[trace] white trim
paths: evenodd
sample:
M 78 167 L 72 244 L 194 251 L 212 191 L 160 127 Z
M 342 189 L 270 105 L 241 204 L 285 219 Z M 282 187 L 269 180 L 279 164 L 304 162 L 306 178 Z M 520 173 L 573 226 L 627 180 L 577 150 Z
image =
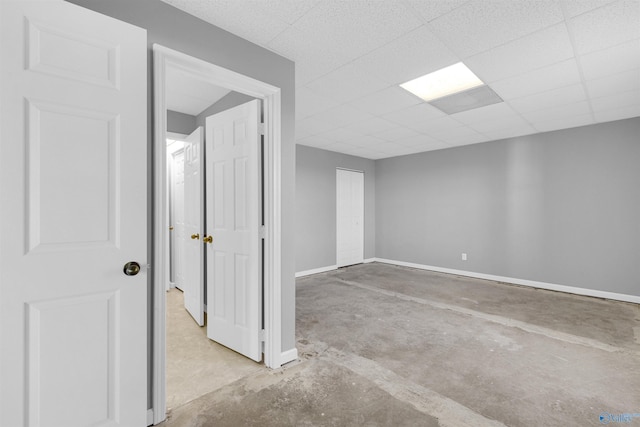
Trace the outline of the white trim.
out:
M 296 347 L 292 348 L 292 349 L 282 352 L 280 357 L 282 366 L 283 365 L 298 359 L 298 352 Z
M 281 139 L 281 89 L 276 87 L 154 43 L 153 48 L 154 102 L 154 208 L 153 212 L 154 228 L 154 261 L 157 266 L 154 270 L 153 297 L 153 343 L 152 354 L 153 360 L 152 397 L 154 424 L 162 422 L 166 417 L 165 318 L 166 306 L 164 297 L 155 298 L 164 295 L 166 273 L 163 267 L 166 262 L 166 243 L 168 232 L 165 208 L 166 188 L 166 91 L 165 86 L 167 65 L 179 69 L 202 80 L 263 100 L 265 129 L 265 221 L 266 231 L 264 258 L 265 262 L 264 295 L 265 339 L 264 364 L 271 369 L 280 368 L 282 359 L 281 338 L 281 159 L 282 144 Z
M 549 283 L 487 274 L 426 265 L 380 258 L 375 258 L 376 262 L 408 267 L 438 272 L 453 274 L 470 277 L 525 286 L 573 294 L 614 300 L 633 303 L 640 303 L 640 296 L 631 295 L 609 292 Z
M 322 273 L 334 270 L 337 270 L 337 265 L 333 265 L 329 266 L 323 267 L 302 271 L 294 273 L 296 278 L 308 276 L 310 275 Z
M 148 409 L 147 412 L 147 426 L 149 426 L 153 425 L 154 421 L 153 409 Z
M 366 263 L 364 264 L 374 262 L 376 261 L 376 258 L 368 258 L 364 260 L 363 263 Z

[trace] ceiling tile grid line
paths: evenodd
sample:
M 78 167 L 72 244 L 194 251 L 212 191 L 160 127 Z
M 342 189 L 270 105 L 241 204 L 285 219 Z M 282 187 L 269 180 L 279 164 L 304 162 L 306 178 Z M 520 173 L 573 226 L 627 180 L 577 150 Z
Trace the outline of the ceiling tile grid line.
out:
M 226 0 L 162 0 L 248 39 L 296 62 L 296 141 L 302 144 L 372 158 L 388 157 L 633 117 L 640 115 L 640 0 L 449 0 L 436 2 L 419 0 L 237 0 L 231 3 Z M 460 61 L 464 63 L 503 99 L 500 103 L 448 115 L 400 88 L 399 84 Z M 266 28 L 262 33 L 254 28 L 262 14 Z

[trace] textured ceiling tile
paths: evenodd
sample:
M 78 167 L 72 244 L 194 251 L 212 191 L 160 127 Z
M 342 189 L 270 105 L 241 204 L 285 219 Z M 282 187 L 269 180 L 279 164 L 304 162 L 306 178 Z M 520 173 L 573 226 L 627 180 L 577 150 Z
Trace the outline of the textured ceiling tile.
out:
M 474 0 L 432 21 L 429 25 L 445 44 L 461 57 L 466 57 L 482 52 L 526 35 L 559 22 L 563 19 L 561 8 L 555 0 L 518 1 L 508 0 Z
M 320 135 L 311 136 L 304 138 L 296 139 L 296 143 L 302 145 L 316 147 L 321 148 L 335 143 L 335 141 L 325 138 Z
M 492 140 L 496 140 L 516 137 L 519 136 L 528 135 L 536 133 L 536 129 L 526 123 L 519 126 L 513 127 L 506 127 L 496 128 L 495 130 L 485 131 L 482 133 Z
M 556 106 L 571 104 L 586 100 L 587 97 L 582 84 L 575 84 L 570 86 L 565 87 L 516 99 L 510 100 L 509 103 L 514 110 L 520 113 L 555 107 Z
M 318 120 L 313 117 L 309 117 L 301 120 L 296 121 L 296 138 L 304 138 L 308 136 L 317 135 L 332 130 L 336 127 L 331 124 L 324 121 Z
M 389 121 L 379 117 L 374 117 L 369 119 L 361 121 L 355 122 L 345 126 L 346 129 L 366 135 L 373 135 L 378 133 L 384 131 L 395 128 L 397 125 Z
M 421 103 L 422 101 L 401 88 L 396 86 L 392 86 L 385 89 L 352 101 L 350 105 L 361 110 L 377 116 L 406 108 Z
M 388 142 L 378 138 L 368 135 L 363 135 L 356 138 L 354 138 L 348 141 L 349 144 L 359 147 L 369 148 L 378 151 L 383 151 L 378 149 L 378 147 L 384 144 L 389 144 Z
M 610 47 L 629 40 L 640 38 L 640 2 L 636 0 L 621 0 L 571 19 L 569 27 L 574 36 L 577 52 L 583 54 Z
M 585 101 L 584 101 L 566 106 L 558 106 L 551 108 L 522 113 L 522 116 L 535 127 L 538 128 L 537 123 L 542 122 L 556 121 L 564 119 L 571 119 L 572 117 L 586 115 L 590 114 L 589 104 Z
M 517 76 L 494 82 L 490 85 L 505 101 L 524 96 L 542 92 L 560 87 L 567 86 L 572 84 L 579 83 L 581 79 L 577 64 L 573 58 L 562 62 Z
M 431 105 L 424 103 L 422 103 L 417 105 L 391 113 L 382 116 L 382 118 L 401 125 L 412 127 L 416 124 L 422 123 L 428 120 L 445 116 L 445 114 Z
M 573 57 L 574 53 L 566 27 L 563 23 L 534 33 L 514 41 L 468 58 L 464 61 L 471 70 L 486 83 L 490 83 L 551 65 Z
M 414 0 L 407 0 L 408 3 L 418 12 L 425 22 L 429 22 L 461 6 L 470 0 L 454 0 L 436 1 Z
M 606 5 L 611 3 L 616 0 L 561 0 L 567 10 L 568 16 L 573 17 L 592 10 Z
M 385 140 L 394 142 L 401 139 L 419 135 L 419 133 L 411 129 L 404 127 L 394 127 L 394 128 L 383 131 L 377 133 L 376 136 Z
M 510 116 L 506 116 L 502 119 L 487 120 L 467 125 L 471 128 L 485 135 L 488 132 L 492 132 L 504 128 L 514 128 L 525 127 L 529 125 L 521 116 L 514 113 L 514 114 Z
M 422 21 L 409 9 L 399 2 L 394 2 L 371 0 L 348 1 L 338 0 L 324 0 L 308 12 L 295 23 L 294 27 L 301 32 L 306 42 L 312 45 L 319 46 L 325 45 L 343 52 L 353 58 L 363 55 L 378 47 L 395 39 L 421 25 Z
M 388 83 L 382 81 L 360 70 L 349 64 L 338 69 L 322 77 L 307 84 L 307 88 L 320 95 L 340 103 L 345 103 L 359 98 L 371 93 L 379 91 L 389 86 Z
M 344 142 L 362 135 L 361 133 L 353 131 L 343 128 L 338 128 L 340 129 L 335 129 L 320 135 L 324 138 L 326 138 L 335 142 Z
M 632 70 L 610 76 L 603 77 L 598 79 L 586 81 L 587 90 L 591 98 L 597 98 L 629 91 L 640 90 L 640 67 Z
M 445 146 L 442 142 L 432 137 L 423 134 L 420 134 L 413 136 L 399 139 L 394 143 L 409 147 L 429 145 L 434 145 L 439 144 L 443 147 Z
M 516 114 L 509 105 L 503 102 L 491 105 L 478 109 L 465 111 L 450 116 L 457 121 L 464 124 L 471 125 L 488 121 L 503 120 L 517 115 Z
M 584 76 L 587 81 L 633 69 L 640 68 L 640 40 L 634 40 L 613 47 L 582 56 L 580 60 Z
M 456 128 L 465 127 L 467 126 L 455 120 L 450 116 L 446 116 L 437 118 L 423 121 L 412 126 L 410 126 L 418 131 L 427 135 L 432 136 L 435 134 L 441 134 L 448 131 L 452 131 Z
M 428 73 L 450 65 L 459 62 L 459 57 L 448 48 L 424 25 L 389 43 L 356 60 L 353 65 L 391 84 L 400 84 Z
M 569 116 L 562 118 L 556 118 L 545 121 L 536 122 L 532 124 L 538 131 L 543 132 L 570 128 L 589 125 L 595 123 L 594 119 L 592 118 L 591 114 Z
M 640 117 L 640 104 L 614 109 L 601 111 L 596 111 L 594 114 L 598 122 L 605 122 L 618 120 L 635 117 Z
M 329 100 L 315 93 L 304 87 L 296 88 L 296 102 L 295 106 L 296 112 L 296 119 L 302 119 L 327 110 L 337 106 L 338 104 L 334 101 Z
M 599 98 L 591 99 L 591 105 L 594 111 L 599 111 L 612 110 L 640 104 L 640 90 L 634 90 L 632 91 L 624 92 Z
M 366 113 L 347 105 L 342 105 L 312 116 L 313 119 L 327 123 L 336 128 L 347 126 L 355 122 L 360 122 L 372 118 L 372 116 Z

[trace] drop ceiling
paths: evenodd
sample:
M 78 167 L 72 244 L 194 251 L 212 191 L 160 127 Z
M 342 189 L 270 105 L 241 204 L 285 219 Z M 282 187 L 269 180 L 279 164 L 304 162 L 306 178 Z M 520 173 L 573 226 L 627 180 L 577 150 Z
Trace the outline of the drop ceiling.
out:
M 294 61 L 296 65 L 296 143 L 374 159 L 415 153 L 640 116 L 640 0 L 233 0 L 162 0 L 167 3 Z M 455 114 L 446 114 L 400 88 L 399 84 L 461 61 L 505 101 Z

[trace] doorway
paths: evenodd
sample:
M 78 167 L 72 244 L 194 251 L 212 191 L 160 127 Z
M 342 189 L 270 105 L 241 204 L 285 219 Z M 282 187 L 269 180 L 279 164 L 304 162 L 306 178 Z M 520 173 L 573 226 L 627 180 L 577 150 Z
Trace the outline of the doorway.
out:
M 259 127 L 263 136 L 263 150 L 264 226 L 259 231 L 264 247 L 262 252 L 264 273 L 263 308 L 263 328 L 260 332 L 260 353 L 265 365 L 270 368 L 277 368 L 281 365 L 280 324 L 280 211 L 279 196 L 280 174 L 280 89 L 159 45 L 154 45 L 155 144 L 155 198 L 154 255 L 156 262 L 155 275 L 153 283 L 153 305 L 152 388 L 153 422 L 157 424 L 165 419 L 166 407 L 166 326 L 167 301 L 163 296 L 171 279 L 170 214 L 168 207 L 168 194 L 167 147 L 166 143 L 167 123 L 168 81 L 172 72 L 178 70 L 210 84 L 242 95 L 260 100 L 263 106 L 264 124 Z M 255 300 L 256 296 L 251 293 L 246 296 Z M 209 237 L 202 233 L 201 237 Z
M 347 170 L 338 168 L 336 172 L 336 220 L 337 266 L 342 267 L 364 262 L 364 173 L 360 171 Z

